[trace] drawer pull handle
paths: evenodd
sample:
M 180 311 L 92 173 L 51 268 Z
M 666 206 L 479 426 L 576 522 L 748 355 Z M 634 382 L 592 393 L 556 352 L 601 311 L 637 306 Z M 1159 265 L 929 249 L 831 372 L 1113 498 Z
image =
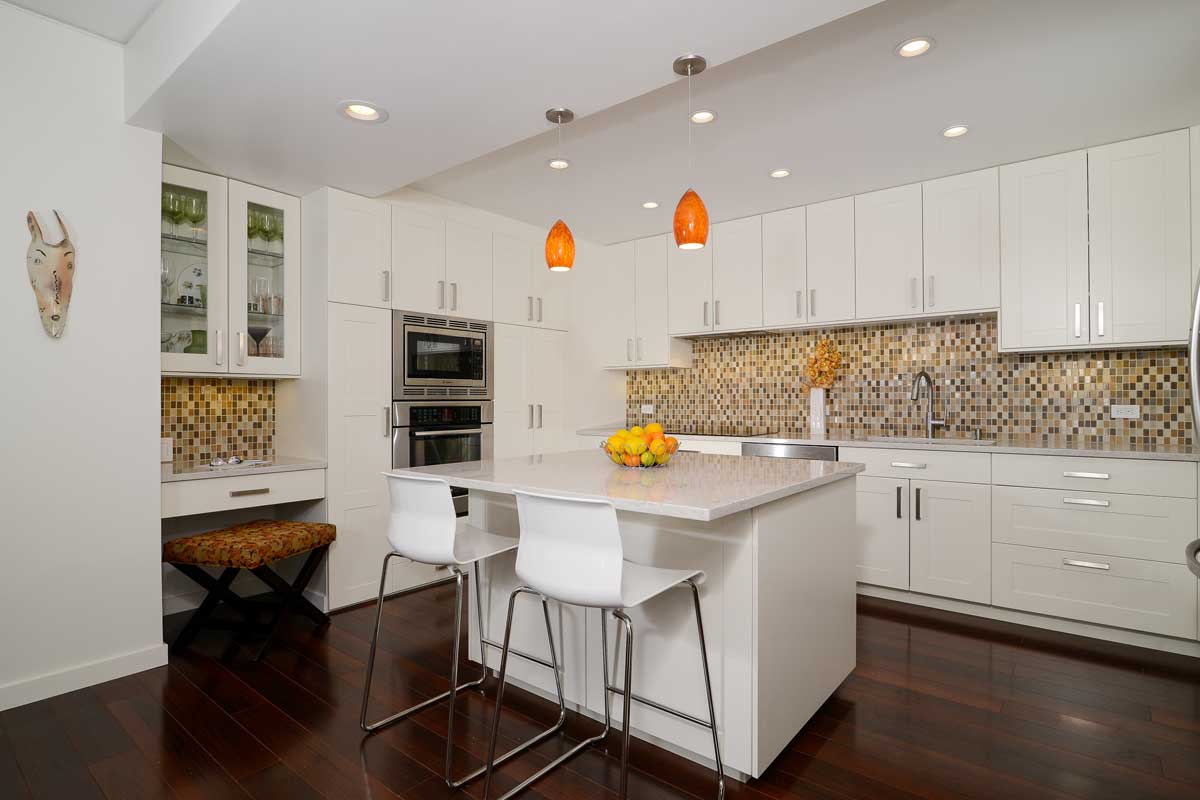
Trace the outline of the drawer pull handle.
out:
M 926 464 L 922 463 L 906 462 L 891 462 L 891 467 L 895 468 L 916 469 L 926 469 Z
M 1062 561 L 1063 565 L 1067 566 L 1080 567 L 1089 569 L 1102 570 L 1106 571 L 1110 569 L 1110 565 L 1105 563 L 1084 561 L 1065 558 Z
M 1063 477 L 1088 479 L 1107 480 L 1111 478 L 1109 473 L 1069 471 L 1063 471 Z
M 896 486 L 896 516 L 898 519 L 902 519 L 902 494 L 903 486 Z
M 267 494 L 270 492 L 270 488 L 266 487 L 261 488 L 236 490 L 231 490 L 229 493 L 230 497 L 242 497 L 247 496 Z
M 1063 504 L 1087 506 L 1109 507 L 1111 501 L 1105 500 L 1063 497 Z

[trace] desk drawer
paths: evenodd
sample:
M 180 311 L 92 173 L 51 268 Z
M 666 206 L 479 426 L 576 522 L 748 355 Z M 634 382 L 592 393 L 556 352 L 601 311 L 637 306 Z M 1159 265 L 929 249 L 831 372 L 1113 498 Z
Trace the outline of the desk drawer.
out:
M 1197 581 L 1186 566 L 997 543 L 993 544 L 992 567 L 992 605 L 1193 640 L 1197 638 Z
M 1195 537 L 1197 510 L 1195 501 L 1182 498 L 996 486 L 992 490 L 992 539 L 997 542 L 1183 564 L 1185 547 Z
M 1036 455 L 996 454 L 992 458 L 993 483 L 998 484 L 1084 491 L 1110 492 L 1192 498 L 1196 498 L 1197 488 L 1196 464 L 1191 462 L 1106 458 L 1064 457 Z
M 866 464 L 865 475 L 888 478 L 904 478 L 965 483 L 989 483 L 991 475 L 990 453 L 967 453 L 954 451 L 844 447 L 839 449 L 839 461 Z
M 325 469 L 313 469 L 296 471 L 167 482 L 161 485 L 161 516 L 165 518 L 321 498 L 325 496 Z

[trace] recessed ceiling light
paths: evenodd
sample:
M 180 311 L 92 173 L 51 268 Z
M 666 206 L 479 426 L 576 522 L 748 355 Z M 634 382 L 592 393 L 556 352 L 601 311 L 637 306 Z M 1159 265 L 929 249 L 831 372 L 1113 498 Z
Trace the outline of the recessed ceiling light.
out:
M 346 116 L 356 121 L 380 123 L 388 120 L 388 112 L 373 104 L 364 101 L 350 100 L 338 104 L 339 111 Z
M 641 204 L 644 209 L 655 209 L 660 205 L 655 201 L 647 201 Z
M 690 118 L 693 123 L 698 124 L 705 124 L 715 121 L 716 116 L 715 112 L 708 110 L 700 110 L 693 113 Z
M 922 55 L 929 51 L 933 45 L 933 39 L 928 37 L 914 37 L 901 43 L 896 47 L 894 52 L 898 55 L 905 58 L 910 58 Z
M 789 177 L 791 170 L 784 168 L 772 170 L 769 174 L 769 176 L 776 179 Z
M 546 163 L 551 169 L 560 170 L 566 169 L 570 166 L 570 162 L 568 160 L 561 158 L 555 158 L 550 160 Z
M 962 136 L 968 132 L 968 127 L 965 125 L 957 124 L 945 128 L 942 133 L 943 137 L 948 138 L 956 138 Z

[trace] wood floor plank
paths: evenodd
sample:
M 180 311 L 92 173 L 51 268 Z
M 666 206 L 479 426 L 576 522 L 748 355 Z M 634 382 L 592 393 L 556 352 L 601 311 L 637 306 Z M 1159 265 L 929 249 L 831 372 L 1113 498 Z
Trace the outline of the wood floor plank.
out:
M 0 797 L 16 800 L 24 800 L 30 796 L 29 789 L 18 764 L 6 731 L 0 723 Z
M 138 750 L 132 750 L 89 764 L 89 770 L 107 798 L 111 800 L 164 800 L 178 797 L 171 789 L 159 767 L 148 760 Z
M 69 797 L 84 800 L 103 797 L 102 791 L 89 772 L 85 761 L 72 744 L 61 722 L 46 703 L 36 703 L 0 712 L 0 723 L 6 732 L 12 753 L 32 797 L 37 798 Z

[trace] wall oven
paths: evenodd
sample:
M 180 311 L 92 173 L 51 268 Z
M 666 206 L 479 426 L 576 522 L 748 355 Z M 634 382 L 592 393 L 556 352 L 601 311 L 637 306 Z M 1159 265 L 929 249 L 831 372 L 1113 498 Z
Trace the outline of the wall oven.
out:
M 393 468 L 416 467 L 492 459 L 493 455 L 493 410 L 491 401 L 399 401 L 393 403 L 392 416 Z M 456 512 L 460 516 L 467 514 L 467 489 L 451 488 Z
M 393 311 L 393 400 L 399 400 L 435 397 L 465 397 L 490 399 L 493 361 L 491 322 L 431 316 L 401 311 Z

